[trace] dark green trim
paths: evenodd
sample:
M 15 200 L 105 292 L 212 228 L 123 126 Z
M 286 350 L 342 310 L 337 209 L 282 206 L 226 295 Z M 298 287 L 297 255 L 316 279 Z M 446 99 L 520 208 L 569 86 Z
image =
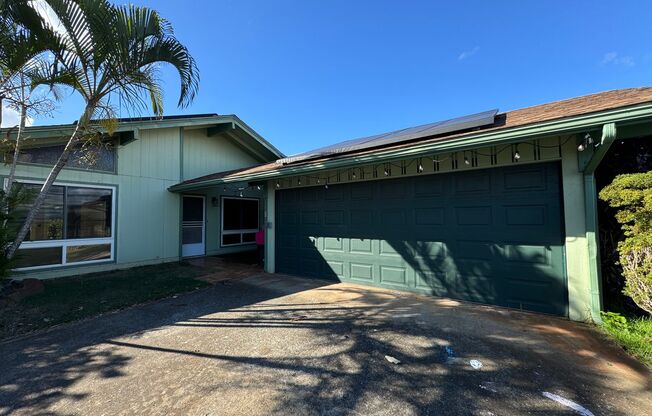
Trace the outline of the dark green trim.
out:
M 616 123 L 609 123 L 602 126 L 602 134 L 600 142 L 590 145 L 583 151 L 578 153 L 580 170 L 588 174 L 592 174 L 597 168 L 599 164 L 606 154 L 615 139 L 617 135 Z M 583 141 L 584 137 L 580 137 L 578 140 Z
M 420 143 L 396 149 L 381 149 L 361 155 L 344 156 L 297 165 L 280 165 L 273 169 L 251 174 L 234 175 L 224 178 L 184 185 L 180 184 L 170 187 L 170 191 L 176 192 L 216 184 L 243 181 L 266 180 L 303 174 L 320 170 L 344 168 L 366 163 L 377 163 L 408 158 L 420 157 L 440 153 L 464 150 L 501 144 L 517 143 L 526 140 L 569 134 L 582 134 L 602 128 L 606 124 L 632 125 L 648 122 L 652 119 L 652 104 L 648 103 L 636 106 L 631 106 L 594 113 L 560 119 L 512 128 L 473 132 L 450 139 Z
M 235 129 L 235 125 L 234 121 L 229 123 L 218 124 L 217 126 L 207 128 L 207 136 L 211 137 L 217 135 L 228 132 L 234 129 Z
M 139 127 L 129 131 L 120 132 L 116 133 L 118 139 L 119 145 L 124 146 L 130 143 L 139 139 L 140 139 L 140 131 Z

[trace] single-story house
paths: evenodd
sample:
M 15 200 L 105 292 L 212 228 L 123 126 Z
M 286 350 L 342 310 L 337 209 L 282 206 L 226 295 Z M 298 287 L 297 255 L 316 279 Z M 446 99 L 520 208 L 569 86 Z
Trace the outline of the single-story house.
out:
M 559 315 L 575 320 L 599 319 L 601 294 L 594 171 L 614 141 L 652 135 L 652 87 L 610 91 L 506 112 L 494 110 L 340 143 L 287 158 L 236 117 L 215 115 L 123 120 L 103 165 L 105 171 L 77 169 L 74 163 L 60 175 L 56 191 L 32 228 L 32 238 L 21 247 L 25 254 L 19 271 L 43 277 L 174 260 L 189 256 L 211 255 L 251 247 L 257 227 L 266 228 L 265 271 L 345 281 Z M 19 178 L 27 183 L 42 181 L 52 160 L 47 146 L 60 146 L 61 133 L 72 126 L 29 127 L 28 134 L 37 144 L 20 158 Z

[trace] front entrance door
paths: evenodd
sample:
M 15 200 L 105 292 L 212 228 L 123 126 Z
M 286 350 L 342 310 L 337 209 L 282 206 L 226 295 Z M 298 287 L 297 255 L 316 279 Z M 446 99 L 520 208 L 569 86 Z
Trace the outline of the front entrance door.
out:
M 205 200 L 204 196 L 184 195 L 182 207 L 182 257 L 200 256 L 205 254 Z

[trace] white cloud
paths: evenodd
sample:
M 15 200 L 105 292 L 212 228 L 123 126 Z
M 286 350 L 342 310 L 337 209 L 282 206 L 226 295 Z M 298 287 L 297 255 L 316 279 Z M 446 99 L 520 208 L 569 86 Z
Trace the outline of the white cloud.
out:
M 3 106 L 2 111 L 2 122 L 0 126 L 3 128 L 8 127 L 12 127 L 17 126 L 20 122 L 20 115 L 16 110 L 9 108 Z M 33 122 L 32 118 L 27 117 L 26 124 L 27 126 L 31 126 Z
M 601 62 L 602 65 L 618 65 L 622 66 L 631 67 L 635 65 L 635 62 L 632 56 L 623 56 L 613 50 L 612 52 L 605 53 Z
M 472 49 L 467 51 L 463 51 L 458 57 L 459 62 L 460 61 L 469 58 L 477 53 L 480 49 L 480 47 L 478 46 L 476 46 Z

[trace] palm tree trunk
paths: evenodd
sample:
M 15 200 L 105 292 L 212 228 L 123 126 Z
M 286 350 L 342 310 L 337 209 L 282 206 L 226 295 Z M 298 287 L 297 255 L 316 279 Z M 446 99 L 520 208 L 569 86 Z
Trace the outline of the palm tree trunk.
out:
M 7 259 L 12 259 L 29 232 L 32 223 L 38 211 L 44 203 L 48 193 L 57 177 L 60 172 L 66 164 L 72 151 L 79 142 L 90 120 L 95 109 L 95 106 L 88 103 L 83 115 L 77 123 L 73 132 L 61 155 L 51 170 L 37 196 L 12 244 L 7 248 L 6 253 Z
M 9 195 L 12 189 L 15 179 L 15 175 L 16 167 L 18 159 L 20 152 L 20 142 L 25 128 L 27 116 L 27 106 L 24 102 L 21 106 L 21 111 L 19 128 L 17 133 L 15 147 L 9 174 L 5 191 L 6 194 Z

